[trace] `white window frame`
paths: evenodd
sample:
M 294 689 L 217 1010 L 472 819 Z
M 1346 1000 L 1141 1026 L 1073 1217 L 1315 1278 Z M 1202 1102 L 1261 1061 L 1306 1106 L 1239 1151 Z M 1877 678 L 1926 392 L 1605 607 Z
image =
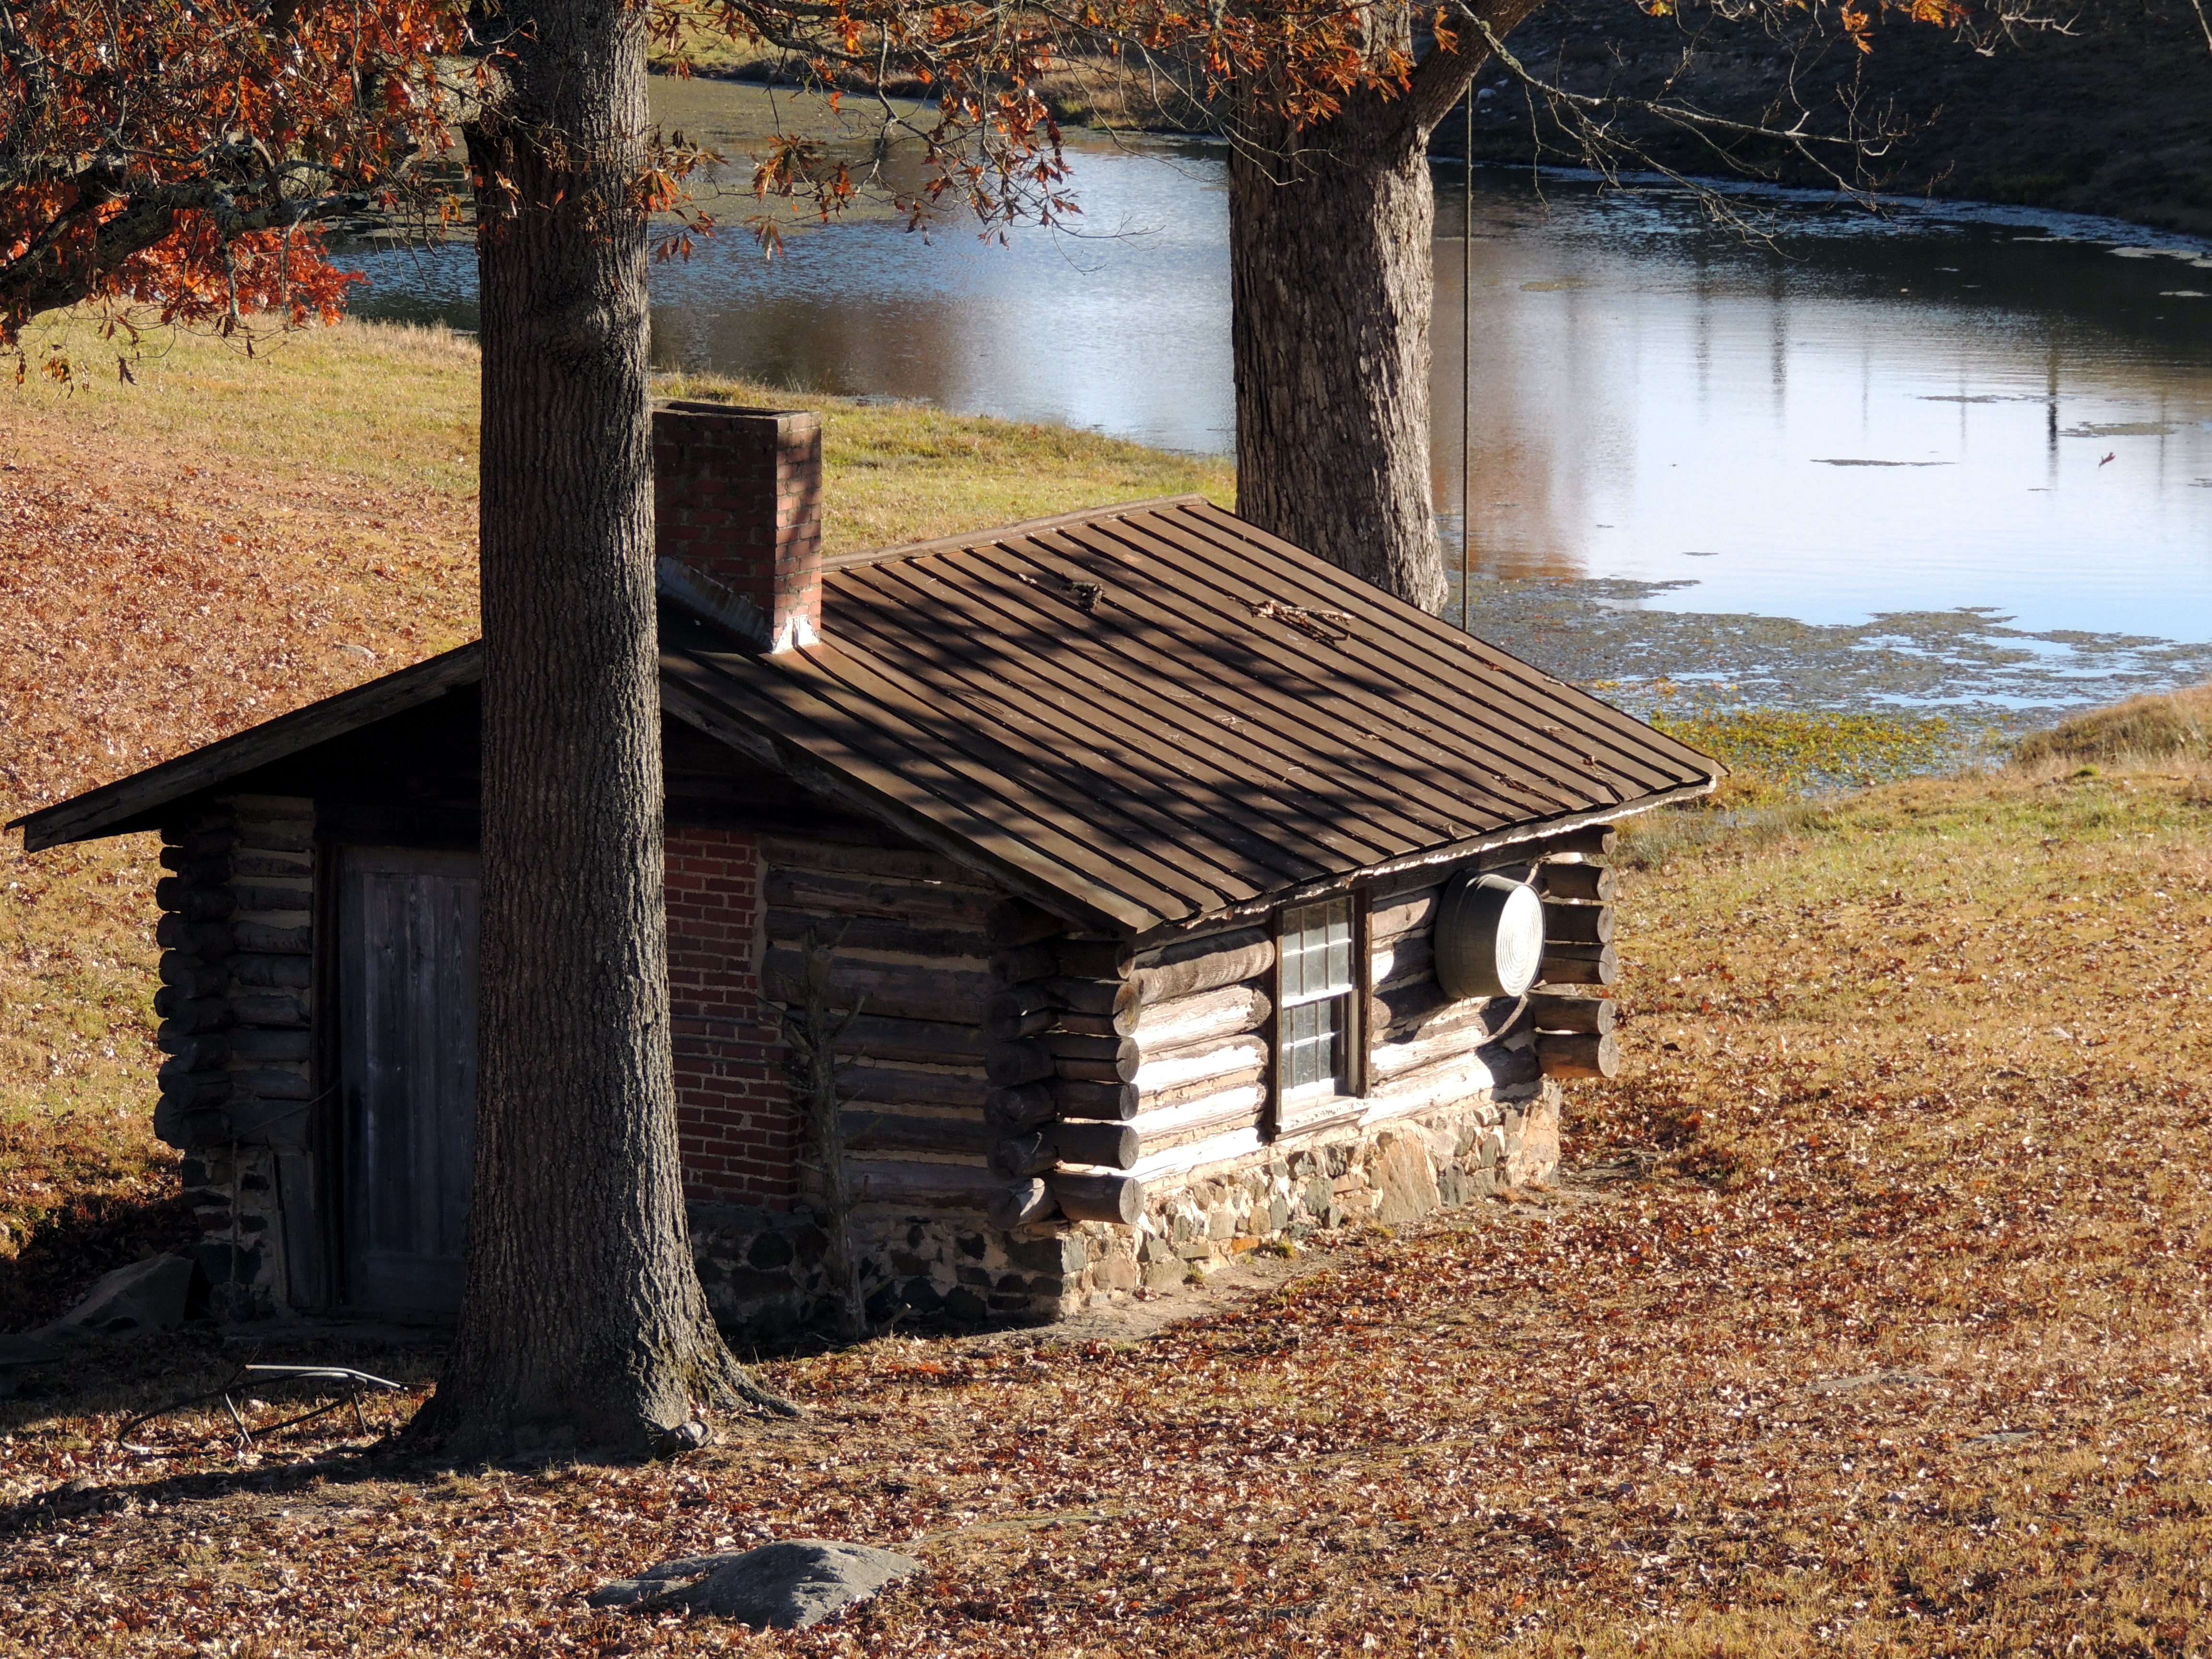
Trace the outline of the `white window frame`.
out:
M 1361 961 L 1360 906 L 1348 895 L 1281 911 L 1278 925 L 1274 1068 L 1279 1109 L 1352 1094 L 1359 1088 L 1364 1070 L 1355 1048 L 1364 1037 L 1358 1000 L 1365 979 Z M 1323 1041 L 1334 1048 L 1333 1062 L 1324 1073 L 1301 1077 L 1306 1058 Z

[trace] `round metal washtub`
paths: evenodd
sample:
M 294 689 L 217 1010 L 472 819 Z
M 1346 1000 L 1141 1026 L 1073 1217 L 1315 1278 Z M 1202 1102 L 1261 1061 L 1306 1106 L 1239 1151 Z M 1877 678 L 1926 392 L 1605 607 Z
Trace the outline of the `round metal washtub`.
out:
M 1449 884 L 1439 908 L 1434 938 L 1436 975 L 1447 994 L 1455 999 L 1522 995 L 1535 980 L 1541 958 L 1545 929 L 1541 902 L 1531 886 L 1496 874 L 1468 874 Z

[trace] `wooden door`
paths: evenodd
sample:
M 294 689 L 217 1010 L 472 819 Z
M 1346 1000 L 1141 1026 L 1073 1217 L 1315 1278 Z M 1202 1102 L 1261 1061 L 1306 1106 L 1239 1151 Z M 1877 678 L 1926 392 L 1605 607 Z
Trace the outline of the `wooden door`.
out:
M 458 1306 L 471 1185 L 476 1062 L 478 867 L 475 854 L 348 847 L 340 851 L 337 982 L 343 1134 L 342 1187 L 346 1303 L 356 1308 L 441 1312 Z

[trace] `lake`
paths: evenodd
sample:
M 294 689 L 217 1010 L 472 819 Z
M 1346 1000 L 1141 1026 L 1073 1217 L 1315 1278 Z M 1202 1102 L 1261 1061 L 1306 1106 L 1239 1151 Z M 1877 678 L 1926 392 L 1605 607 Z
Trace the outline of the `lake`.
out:
M 1470 203 L 1455 167 L 1440 169 L 1435 398 L 1437 503 L 1455 566 L 1465 524 L 1474 626 L 1510 649 L 1640 707 L 1661 695 L 1843 707 L 1890 705 L 1952 709 L 2015 726 L 2081 703 L 2212 675 L 2212 249 L 2112 222 L 1953 205 L 1899 207 L 1881 219 L 1809 197 L 1746 191 L 1729 198 L 1744 224 L 1720 224 L 1681 189 L 1479 171 Z M 1221 453 L 1232 447 L 1224 160 L 1213 146 L 1169 140 L 1118 146 L 1085 137 L 1073 154 L 1081 234 L 1018 230 L 1000 246 L 957 224 L 918 235 L 883 217 L 790 235 L 773 262 L 736 229 L 653 272 L 655 361 L 822 392 L 924 399 L 951 408 L 1091 427 L 1166 447 Z M 374 252 L 361 312 L 473 322 L 470 252 Z M 766 94 L 700 82 L 656 85 L 663 115 L 740 154 Z M 1472 287 L 1462 286 L 1461 230 L 1472 222 Z M 1462 398 L 1462 331 L 1472 346 Z

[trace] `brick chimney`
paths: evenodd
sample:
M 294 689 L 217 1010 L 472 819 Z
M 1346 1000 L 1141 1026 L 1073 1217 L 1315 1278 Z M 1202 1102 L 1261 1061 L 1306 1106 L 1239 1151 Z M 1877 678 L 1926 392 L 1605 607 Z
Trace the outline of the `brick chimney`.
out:
M 653 433 L 656 538 L 663 586 L 753 637 L 764 650 L 778 652 L 816 642 L 821 622 L 821 421 L 817 413 L 743 408 L 706 402 L 673 401 L 654 407 Z

